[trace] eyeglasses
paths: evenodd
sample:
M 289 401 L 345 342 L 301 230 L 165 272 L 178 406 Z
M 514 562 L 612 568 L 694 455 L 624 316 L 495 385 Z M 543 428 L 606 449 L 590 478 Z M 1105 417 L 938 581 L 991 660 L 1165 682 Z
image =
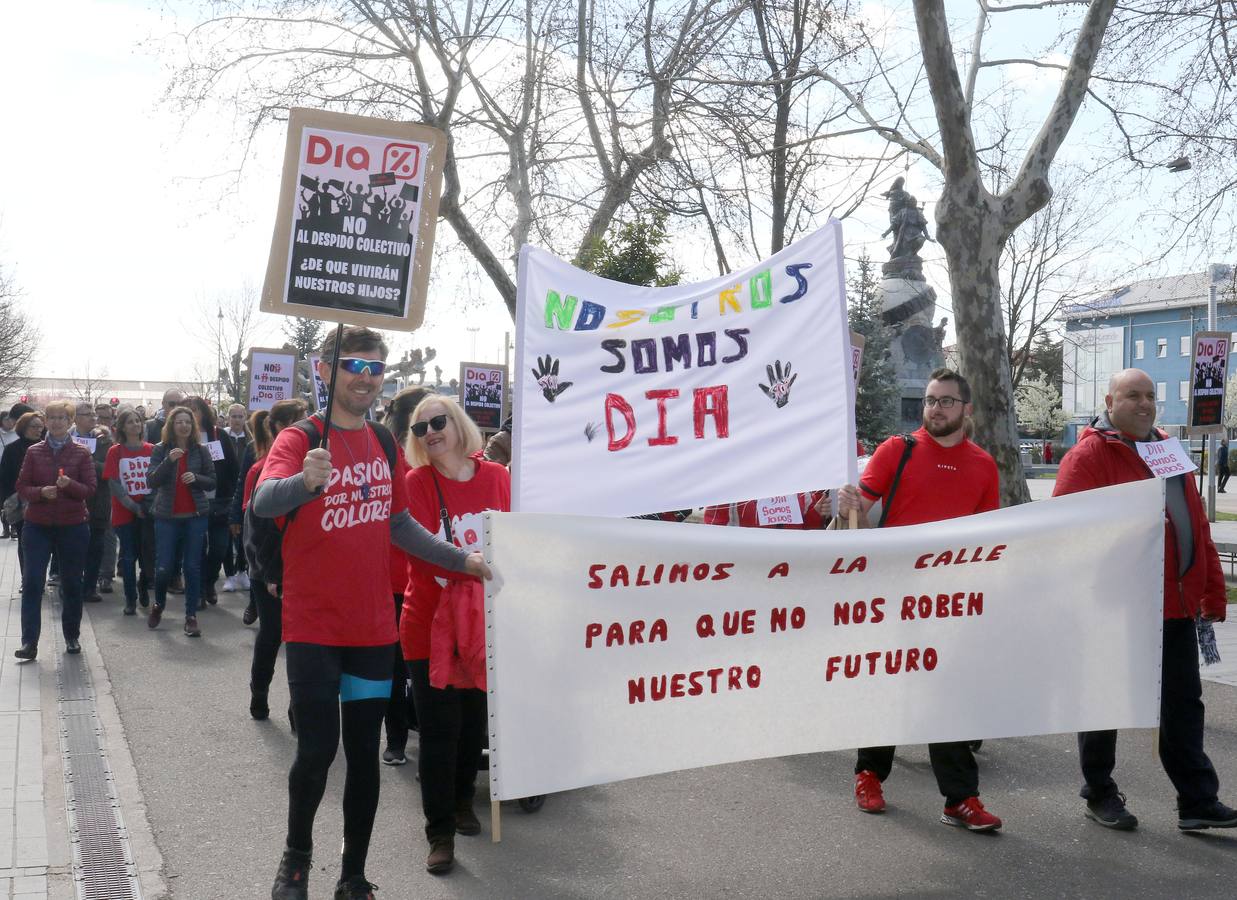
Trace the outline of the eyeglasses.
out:
M 952 409 L 955 404 L 964 402 L 960 398 L 952 397 L 925 397 L 923 400 L 923 406 L 927 408 L 931 408 L 939 405 L 943 409 Z
M 414 423 L 410 429 L 414 436 L 421 438 L 425 437 L 431 427 L 436 432 L 440 432 L 444 430 L 448 421 L 448 416 L 443 414 L 432 417 L 427 421 Z
M 381 361 L 359 358 L 344 357 L 339 359 L 340 368 L 349 373 L 355 375 L 366 373 L 376 376 L 383 375 L 387 364 Z

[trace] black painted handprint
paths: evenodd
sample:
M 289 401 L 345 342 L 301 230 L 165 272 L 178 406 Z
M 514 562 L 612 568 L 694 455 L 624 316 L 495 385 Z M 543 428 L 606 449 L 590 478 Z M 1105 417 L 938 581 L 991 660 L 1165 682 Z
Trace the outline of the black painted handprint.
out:
M 770 384 L 766 385 L 762 383 L 757 386 L 770 398 L 774 400 L 777 408 L 783 407 L 788 403 L 790 390 L 798 374 L 791 375 L 791 362 L 786 362 L 784 369 L 780 361 L 775 360 L 775 364 L 766 367 L 767 375 Z
M 574 383 L 570 381 L 559 382 L 559 361 L 547 354 L 544 358 L 538 358 L 538 366 L 533 369 L 532 373 L 538 384 L 542 389 L 543 395 L 549 402 L 554 402 L 557 396 Z

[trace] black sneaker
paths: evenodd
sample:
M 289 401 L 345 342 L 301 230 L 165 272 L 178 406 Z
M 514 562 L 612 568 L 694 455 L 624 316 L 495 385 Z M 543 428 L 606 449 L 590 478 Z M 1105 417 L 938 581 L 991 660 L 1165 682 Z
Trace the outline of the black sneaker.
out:
M 386 748 L 382 755 L 382 763 L 389 766 L 401 766 L 406 765 L 408 761 L 405 752 L 401 750 L 393 748 Z
M 378 889 L 376 885 L 369 882 L 362 876 L 354 876 L 344 881 L 339 881 L 336 886 L 333 900 L 375 900 L 374 891 Z
M 1178 826 L 1181 831 L 1194 831 L 1215 828 L 1232 828 L 1237 827 L 1237 811 L 1216 800 L 1204 806 L 1196 808 L 1188 813 L 1184 812 L 1180 813 Z
M 129 603 L 127 601 L 123 608 L 123 614 L 126 616 L 132 616 L 136 615 L 136 605 L 133 603 Z
M 308 881 L 311 864 L 310 854 L 286 848 L 283 854 L 271 892 L 271 900 L 308 900 Z
M 1138 824 L 1137 818 L 1126 809 L 1125 796 L 1119 792 L 1097 800 L 1088 800 L 1084 814 L 1088 818 L 1102 826 L 1116 830 L 1134 830 Z
M 66 653 L 72 655 L 76 655 L 81 653 L 81 649 L 79 641 L 76 639 L 66 639 Z

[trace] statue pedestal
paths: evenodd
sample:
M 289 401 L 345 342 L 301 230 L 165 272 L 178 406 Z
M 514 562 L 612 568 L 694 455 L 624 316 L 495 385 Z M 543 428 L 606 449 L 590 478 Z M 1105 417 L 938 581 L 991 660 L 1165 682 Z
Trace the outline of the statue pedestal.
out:
M 933 288 L 924 281 L 919 265 L 897 266 L 901 274 L 887 273 L 880 286 L 883 321 L 892 327 L 891 358 L 901 391 L 901 430 L 912 431 L 920 427 L 923 392 L 932 371 L 945 365 L 941 345 L 944 331 L 933 326 L 936 296 Z M 885 270 L 900 259 L 884 265 Z

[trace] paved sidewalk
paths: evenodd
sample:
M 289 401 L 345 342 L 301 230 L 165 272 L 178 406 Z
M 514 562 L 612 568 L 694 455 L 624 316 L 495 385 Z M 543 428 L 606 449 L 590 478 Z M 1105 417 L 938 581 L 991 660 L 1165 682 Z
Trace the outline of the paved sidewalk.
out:
M 50 896 L 70 896 L 71 877 L 65 838 L 52 853 L 49 849 L 46 785 L 60 787 L 62 776 L 59 766 L 45 773 L 45 761 L 58 762 L 59 753 L 53 730 L 50 746 L 45 743 L 44 706 L 49 703 L 53 717 L 56 712 L 55 693 L 41 685 L 55 659 L 53 643 L 48 639 L 41 664 L 19 663 L 12 654 L 20 645 L 20 580 L 15 542 L 5 540 L 0 548 L 0 654 L 0 898 L 46 898 Z M 62 889 L 52 893 L 48 881 L 57 882 Z M 58 789 L 55 797 L 62 803 L 63 794 Z M 55 823 L 64 827 L 62 814 Z

